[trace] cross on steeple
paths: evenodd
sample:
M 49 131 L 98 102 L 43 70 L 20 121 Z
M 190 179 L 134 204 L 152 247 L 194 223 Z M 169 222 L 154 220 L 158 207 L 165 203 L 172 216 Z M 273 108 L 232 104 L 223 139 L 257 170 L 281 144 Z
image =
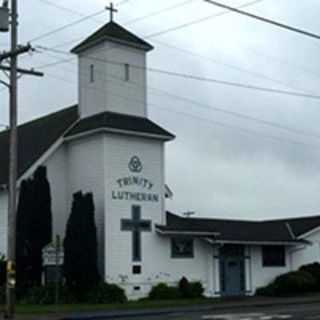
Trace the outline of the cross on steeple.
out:
M 108 6 L 107 5 L 106 10 L 110 11 L 110 21 L 112 22 L 114 17 L 114 13 L 117 13 L 118 11 L 119 10 L 115 9 L 114 5 L 111 1 L 110 6 Z

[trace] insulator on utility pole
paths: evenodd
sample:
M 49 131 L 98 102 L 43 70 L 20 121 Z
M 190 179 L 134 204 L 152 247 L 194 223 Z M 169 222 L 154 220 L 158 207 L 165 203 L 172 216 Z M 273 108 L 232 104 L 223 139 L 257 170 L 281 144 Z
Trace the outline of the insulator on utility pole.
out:
M 2 6 L 0 8 L 0 32 L 8 32 L 9 30 L 9 18 L 10 14 L 8 6 L 8 1 L 4 1 Z

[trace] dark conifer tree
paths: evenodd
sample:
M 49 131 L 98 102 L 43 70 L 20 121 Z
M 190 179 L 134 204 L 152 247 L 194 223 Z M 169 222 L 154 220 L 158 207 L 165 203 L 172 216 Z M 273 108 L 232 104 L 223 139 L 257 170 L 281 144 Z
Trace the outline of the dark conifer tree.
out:
M 36 171 L 33 178 L 22 182 L 20 192 L 17 213 L 17 244 L 16 248 L 17 260 L 17 275 L 18 285 L 25 286 L 39 285 L 41 283 L 42 263 L 42 251 L 43 247 L 51 242 L 52 238 L 52 225 L 51 202 L 50 188 L 46 173 L 46 167 L 39 167 Z
M 98 280 L 97 261 L 97 237 L 94 216 L 94 206 L 92 194 L 83 195 L 82 192 L 76 192 L 73 196 L 72 210 L 67 224 L 66 235 L 64 242 L 64 270 L 67 286 L 78 291 L 77 293 L 83 292 L 96 284 Z
M 87 279 L 84 280 L 90 284 L 96 284 L 99 278 L 97 265 L 98 255 L 97 231 L 95 221 L 95 210 L 93 197 L 93 193 L 89 193 L 84 196 L 83 202 L 84 200 L 84 205 L 86 217 L 87 223 L 86 221 L 87 229 L 86 236 L 85 236 L 87 248 L 87 264 L 88 262 L 87 271 L 88 269 L 87 275 Z
M 20 188 L 18 205 L 17 212 L 17 219 L 16 242 L 16 251 L 17 273 L 17 284 L 21 287 L 29 285 L 32 279 L 31 278 L 32 261 L 31 258 L 31 222 L 33 211 L 33 206 L 34 202 L 33 195 L 33 181 L 30 179 L 22 181 Z
M 52 223 L 51 200 L 50 186 L 47 177 L 47 172 L 46 167 L 41 166 L 35 171 L 33 181 L 33 212 L 30 220 L 31 226 L 31 234 L 30 234 L 32 262 L 32 277 L 34 284 L 38 285 L 41 283 L 42 263 L 42 249 L 52 241 Z
M 52 223 L 51 200 L 51 192 L 49 182 L 47 178 L 47 170 L 45 166 L 41 166 L 35 171 L 34 178 L 34 209 L 36 213 L 37 219 L 37 228 L 39 232 L 37 236 L 39 244 L 42 248 L 52 242 Z

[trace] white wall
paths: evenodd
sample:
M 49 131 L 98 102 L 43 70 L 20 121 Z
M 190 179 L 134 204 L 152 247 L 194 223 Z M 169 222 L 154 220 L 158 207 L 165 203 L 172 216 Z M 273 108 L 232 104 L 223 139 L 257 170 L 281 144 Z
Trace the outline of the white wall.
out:
M 68 183 L 67 188 L 67 200 L 69 209 L 68 212 L 70 212 L 72 201 L 72 195 L 76 192 L 81 190 L 85 193 L 92 192 L 94 197 L 95 211 L 95 217 L 97 229 L 98 245 L 98 256 L 99 270 L 103 275 L 104 267 L 104 220 L 105 196 L 104 165 L 104 147 L 105 149 L 103 134 L 97 134 L 77 140 L 70 141 L 66 146 L 67 160 L 67 168 L 65 174 L 65 179 Z
M 81 53 L 79 57 L 79 92 L 80 114 L 82 118 L 105 111 L 110 111 L 140 116 L 146 116 L 146 54 L 144 51 L 106 41 L 95 48 L 91 48 Z M 125 81 L 125 64 L 130 64 L 130 81 Z M 95 73 L 95 80 L 92 84 L 90 81 L 90 65 L 94 65 Z M 135 68 L 131 66 L 139 66 L 139 68 Z
M 0 191 L 0 254 L 5 254 L 6 256 L 7 250 L 7 224 L 8 218 L 7 220 L 8 210 L 8 195 L 6 191 Z
M 176 283 L 184 276 L 191 280 L 202 280 L 206 286 L 213 276 L 212 266 L 209 262 L 212 257 L 212 251 L 208 244 L 201 241 L 195 240 L 195 257 L 191 259 L 171 259 L 171 249 L 170 240 L 166 237 L 162 237 L 155 232 L 155 225 L 165 223 L 164 172 L 164 147 L 162 142 L 156 140 L 112 135 L 107 135 L 105 139 L 105 160 L 106 201 L 106 218 L 105 222 L 106 236 L 106 280 L 123 286 L 130 297 L 137 298 L 147 294 L 153 284 L 160 282 Z M 143 232 L 142 237 L 142 263 L 132 263 L 132 237 L 131 232 L 121 231 L 121 219 L 131 219 L 131 205 L 141 205 L 142 219 L 152 220 L 152 232 Z M 112 191 L 120 191 L 122 190 L 132 192 L 150 192 L 160 195 L 160 202 L 145 202 L 112 199 Z M 121 189 L 117 183 L 117 179 L 133 176 L 146 178 L 153 183 L 153 187 L 149 191 L 140 186 L 135 185 Z M 142 172 L 136 174 L 129 171 L 128 164 L 132 156 L 138 156 L 142 162 L 143 168 Z M 133 265 L 142 265 L 142 274 L 133 276 L 132 269 Z M 140 286 L 140 291 L 133 291 L 135 286 Z
M 52 204 L 52 215 L 53 237 L 59 235 L 63 239 L 65 234 L 65 230 L 66 224 L 70 211 L 70 207 L 69 200 L 67 192 L 66 174 L 67 170 L 67 160 L 66 147 L 65 145 L 61 145 L 43 164 L 47 169 L 48 180 L 50 184 Z
M 314 232 L 310 233 L 311 234 L 303 239 L 306 240 L 310 242 L 310 244 L 306 245 L 301 245 L 294 248 L 292 248 L 291 253 L 293 269 L 297 269 L 303 265 L 316 262 L 320 263 L 320 231 L 319 229 Z
M 286 250 L 286 267 L 264 267 L 262 259 L 262 246 L 250 246 L 251 262 L 251 274 L 252 278 L 248 280 L 251 284 L 251 288 L 247 288 L 254 294 L 257 288 L 264 286 L 268 284 L 273 281 L 276 277 L 287 272 L 292 271 L 291 259 L 290 258 L 289 250 Z

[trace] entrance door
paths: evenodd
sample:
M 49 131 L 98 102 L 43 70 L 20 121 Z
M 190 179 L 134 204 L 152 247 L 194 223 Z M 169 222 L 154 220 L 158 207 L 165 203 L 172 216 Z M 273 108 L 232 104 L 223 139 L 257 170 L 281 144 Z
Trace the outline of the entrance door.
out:
M 243 295 L 245 292 L 244 265 L 244 246 L 225 246 L 220 249 L 220 272 L 221 292 L 223 296 L 236 296 Z

